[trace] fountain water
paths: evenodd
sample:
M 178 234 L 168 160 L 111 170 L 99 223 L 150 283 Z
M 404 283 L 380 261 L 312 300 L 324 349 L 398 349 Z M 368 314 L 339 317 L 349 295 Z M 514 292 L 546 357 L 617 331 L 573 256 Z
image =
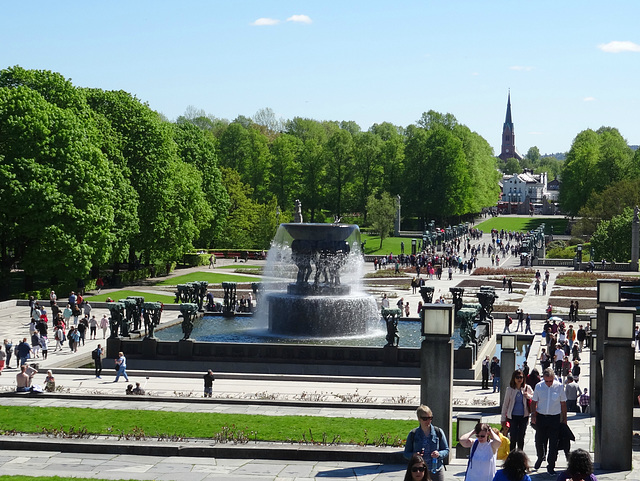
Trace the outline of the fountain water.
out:
M 308 337 L 328 337 L 366 335 L 370 325 L 379 322 L 380 317 L 375 300 L 372 296 L 363 292 L 360 286 L 363 262 L 360 247 L 360 234 L 358 225 L 338 224 L 291 223 L 280 225 L 267 258 L 265 277 L 272 280 L 264 283 L 263 304 L 268 306 L 268 319 L 269 331 L 273 334 Z

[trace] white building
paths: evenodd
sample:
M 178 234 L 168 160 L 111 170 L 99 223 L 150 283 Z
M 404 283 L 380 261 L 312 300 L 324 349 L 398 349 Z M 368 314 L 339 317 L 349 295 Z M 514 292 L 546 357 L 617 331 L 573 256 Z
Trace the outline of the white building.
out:
M 547 189 L 547 173 L 535 174 L 526 168 L 522 174 L 504 175 L 502 181 L 502 191 L 503 189 L 502 201 L 507 202 L 513 202 L 531 204 L 542 204 L 544 199 L 549 197 Z

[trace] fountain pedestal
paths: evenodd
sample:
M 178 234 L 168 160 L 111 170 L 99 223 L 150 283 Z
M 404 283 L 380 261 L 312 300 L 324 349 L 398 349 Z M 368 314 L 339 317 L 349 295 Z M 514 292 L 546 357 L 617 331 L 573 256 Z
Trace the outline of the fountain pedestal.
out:
M 337 224 L 314 224 L 294 223 L 280 225 L 269 255 L 275 257 L 281 264 L 290 267 L 282 269 L 290 275 L 292 268 L 297 268 L 296 282 L 288 284 L 285 292 L 266 292 L 265 296 L 268 306 L 268 327 L 272 334 L 300 337 L 330 337 L 359 336 L 367 333 L 369 323 L 380 318 L 375 300 L 367 293 L 353 292 L 345 274 L 362 264 L 359 229 L 357 225 Z

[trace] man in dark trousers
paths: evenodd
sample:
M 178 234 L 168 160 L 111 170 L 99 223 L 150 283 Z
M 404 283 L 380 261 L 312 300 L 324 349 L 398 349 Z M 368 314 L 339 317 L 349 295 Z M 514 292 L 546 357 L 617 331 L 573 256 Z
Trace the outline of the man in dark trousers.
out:
M 534 466 L 536 470 L 540 468 L 548 445 L 547 460 L 547 473 L 553 475 L 558 452 L 558 440 L 561 423 L 567 424 L 567 400 L 564 388 L 556 379 L 552 368 L 546 368 L 543 373 L 543 380 L 536 385 L 531 404 L 531 424 L 536 426 L 535 440 L 537 455 L 537 460 Z
M 482 385 L 481 389 L 489 389 L 489 385 L 488 384 L 490 373 L 490 366 L 491 362 L 489 356 L 487 355 L 485 359 L 482 362 Z
M 95 375 L 97 379 L 101 379 L 102 365 L 102 358 L 104 354 L 103 349 L 99 343 L 97 347 L 92 353 L 92 357 L 94 361 L 95 367 Z
M 207 373 L 203 376 L 204 380 L 204 397 L 212 397 L 213 387 L 213 383 L 215 379 L 213 373 L 213 372 L 210 368 Z

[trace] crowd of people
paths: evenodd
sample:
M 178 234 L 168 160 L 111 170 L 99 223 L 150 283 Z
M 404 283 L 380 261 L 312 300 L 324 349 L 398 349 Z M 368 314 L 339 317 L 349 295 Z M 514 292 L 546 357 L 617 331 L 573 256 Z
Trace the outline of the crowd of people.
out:
M 547 473 L 556 476 L 556 481 L 598 481 L 593 472 L 593 464 L 589 453 L 581 448 L 570 451 L 570 444 L 564 443 L 563 438 L 568 430 L 561 385 L 556 381 L 552 370 L 545 371 L 543 380 L 538 383 L 534 389 L 524 382 L 524 376 L 521 370 L 516 370 L 513 374 L 502 411 L 503 421 L 502 431 L 479 421 L 471 431 L 460 435 L 459 443 L 470 451 L 464 477 L 465 481 L 531 481 L 529 474 L 532 468 L 528 456 L 523 450 L 524 434 L 529 418 L 536 429 L 536 441 L 537 459 L 533 466 L 537 471 L 545 458 L 548 464 Z M 416 412 L 419 425 L 410 431 L 407 437 L 403 454 L 408 461 L 404 481 L 444 480 L 444 468 L 448 462 L 449 444 L 443 429 L 433 425 L 433 413 L 427 405 L 420 405 Z M 559 447 L 564 450 L 567 461 L 567 469 L 559 473 L 554 472 Z M 503 460 L 502 468 L 498 469 L 498 460 Z M 502 434 L 508 431 L 509 439 Z

